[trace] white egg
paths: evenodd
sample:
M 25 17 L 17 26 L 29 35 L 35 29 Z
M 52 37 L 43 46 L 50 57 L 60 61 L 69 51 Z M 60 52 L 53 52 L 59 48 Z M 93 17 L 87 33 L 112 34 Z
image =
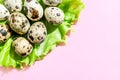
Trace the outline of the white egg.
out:
M 45 16 L 46 20 L 52 24 L 57 25 L 61 24 L 64 20 L 64 13 L 60 8 L 56 7 L 47 7 L 45 10 Z
M 49 6 L 56 6 L 62 2 L 62 0 L 42 0 L 44 4 L 48 5 Z
M 28 20 L 22 13 L 18 12 L 16 12 L 12 13 L 9 17 L 8 21 L 9 21 L 10 28 L 17 33 L 23 35 L 21 34 L 26 34 L 29 28 L 30 28 L 30 24 Z
M 8 18 L 10 14 L 8 10 L 6 9 L 4 5 L 0 4 L 0 20 L 6 20 Z
M 26 16 L 32 21 L 36 21 L 40 20 L 43 16 L 43 9 L 41 5 L 36 1 L 38 0 L 25 0 L 24 4 Z
M 22 9 L 22 0 L 4 0 L 4 3 L 7 8 L 12 12 L 17 11 L 21 11 Z

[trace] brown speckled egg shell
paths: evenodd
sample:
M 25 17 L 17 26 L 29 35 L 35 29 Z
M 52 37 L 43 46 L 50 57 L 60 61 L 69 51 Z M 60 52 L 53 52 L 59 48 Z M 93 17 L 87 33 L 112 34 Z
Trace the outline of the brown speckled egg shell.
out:
M 33 24 L 32 25 L 29 30 L 27 36 L 28 40 L 32 43 L 37 44 L 41 43 L 45 40 L 47 33 L 46 27 L 45 27 L 44 23 L 40 22 L 37 22 Z

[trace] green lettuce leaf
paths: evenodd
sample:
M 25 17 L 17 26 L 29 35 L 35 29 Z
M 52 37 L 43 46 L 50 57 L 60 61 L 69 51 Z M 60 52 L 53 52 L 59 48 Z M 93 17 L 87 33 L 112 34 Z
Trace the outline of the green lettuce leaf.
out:
M 32 52 L 29 56 L 25 57 L 21 57 L 16 54 L 13 49 L 11 45 L 12 45 L 13 40 L 16 35 L 13 34 L 13 35 L 6 43 L 2 44 L 0 44 L 0 66 L 9 67 L 17 68 L 22 69 L 23 69 L 24 65 L 30 66 L 30 65 L 34 64 L 35 61 L 39 59 L 43 59 L 48 53 L 56 47 L 56 45 L 61 44 L 59 43 L 65 42 L 66 38 L 66 33 L 71 29 L 71 25 L 75 22 L 74 21 L 78 20 L 79 15 L 81 10 L 84 8 L 84 4 L 79 0 L 63 0 L 63 1 L 58 7 L 62 9 L 63 10 L 65 14 L 65 18 L 64 22 L 60 25 L 59 26 L 55 26 L 47 22 L 44 17 L 43 17 L 41 21 L 44 22 L 47 28 L 48 33 L 47 36 L 46 40 L 41 44 L 39 45 L 34 45 L 33 44 L 34 48 Z M 45 9 L 46 7 L 42 2 L 41 0 L 38 0 L 39 2 L 43 7 Z M 0 24 L 5 24 L 6 22 L 7 21 L 4 21 L 0 22 Z M 5 0 L 0 0 L 0 4 L 3 4 L 3 1 Z

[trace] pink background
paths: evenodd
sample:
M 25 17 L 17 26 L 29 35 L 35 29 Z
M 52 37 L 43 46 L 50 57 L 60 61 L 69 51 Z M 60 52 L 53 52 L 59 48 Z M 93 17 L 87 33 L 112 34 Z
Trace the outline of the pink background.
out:
M 84 2 L 86 6 L 84 10 L 82 11 L 80 19 L 77 25 L 73 27 L 75 30 L 75 32 L 71 33 L 71 35 L 67 38 L 67 42 L 66 46 L 60 46 L 58 47 L 53 51 L 42 61 L 37 61 L 34 65 L 29 68 L 27 68 L 24 70 L 19 71 L 21 70 L 10 69 L 0 68 L 0 80 L 120 80 L 120 0 L 84 0 Z

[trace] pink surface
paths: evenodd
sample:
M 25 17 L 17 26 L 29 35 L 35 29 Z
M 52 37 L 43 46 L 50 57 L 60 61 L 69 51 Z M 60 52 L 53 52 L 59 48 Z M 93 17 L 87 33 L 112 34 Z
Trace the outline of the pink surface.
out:
M 84 0 L 86 7 L 82 13 L 80 18 L 81 18 L 78 22 L 78 23 L 74 28 L 76 32 L 73 32 L 70 37 L 67 38 L 67 42 L 66 46 L 60 46 L 58 47 L 42 61 L 37 62 L 32 66 L 31 67 L 21 71 L 13 69 L 11 70 L 9 69 L 7 70 L 3 68 L 0 68 L 0 80 L 120 80 L 120 0 Z

